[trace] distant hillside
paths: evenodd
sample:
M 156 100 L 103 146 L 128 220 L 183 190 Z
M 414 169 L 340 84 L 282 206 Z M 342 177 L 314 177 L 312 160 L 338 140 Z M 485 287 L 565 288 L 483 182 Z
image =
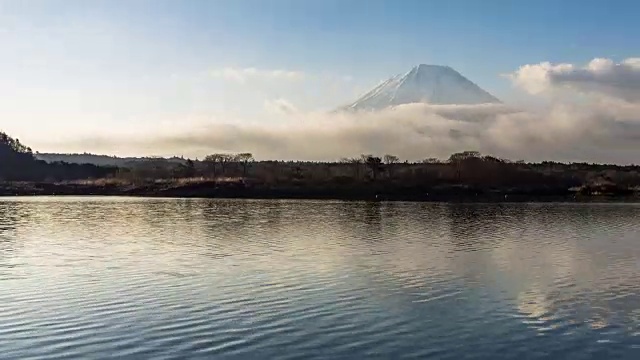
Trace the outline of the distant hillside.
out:
M 101 178 L 115 175 L 118 169 L 114 167 L 101 167 L 91 164 L 72 164 L 52 161 L 48 162 L 37 159 L 34 155 L 31 148 L 21 143 L 18 139 L 14 139 L 4 132 L 0 132 L 0 182 L 25 181 L 41 181 L 48 180 L 53 181 L 82 179 L 93 178 Z
M 158 161 L 163 161 L 182 164 L 186 163 L 186 159 L 178 157 L 165 158 L 157 157 L 119 157 L 113 156 L 92 154 L 88 153 L 78 154 L 39 153 L 34 154 L 37 159 L 45 161 L 49 163 L 56 162 L 62 162 L 80 164 L 91 164 L 101 166 L 113 166 L 124 167 L 134 165 L 141 162 Z

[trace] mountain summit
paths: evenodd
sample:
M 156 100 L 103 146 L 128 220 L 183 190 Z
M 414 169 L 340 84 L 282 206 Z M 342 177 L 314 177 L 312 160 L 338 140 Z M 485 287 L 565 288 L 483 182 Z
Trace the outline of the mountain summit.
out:
M 471 104 L 502 103 L 498 99 L 469 80 L 452 68 L 448 66 L 419 64 L 403 75 L 397 75 L 385 81 L 351 104 L 343 107 L 339 110 L 366 110 L 373 111 L 404 104 L 416 103 L 441 104 Z

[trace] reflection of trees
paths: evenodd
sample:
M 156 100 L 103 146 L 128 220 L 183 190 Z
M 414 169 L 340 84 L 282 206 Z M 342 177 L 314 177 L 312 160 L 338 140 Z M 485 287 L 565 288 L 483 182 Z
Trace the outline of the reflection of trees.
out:
M 3 268 L 9 269 L 13 267 L 11 263 L 12 259 L 15 255 L 15 252 L 22 248 L 23 244 L 19 239 L 20 231 L 20 226 L 28 226 L 32 217 L 29 209 L 29 205 L 18 201 L 0 201 L 0 281 L 4 277 L 3 272 Z
M 278 229 L 282 223 L 282 213 L 287 209 L 287 204 L 291 204 L 295 205 L 296 202 L 276 200 L 248 200 L 221 199 L 217 200 L 209 200 L 203 201 L 198 204 L 201 208 L 201 212 L 200 221 L 204 221 L 202 225 L 211 236 L 217 237 L 224 235 L 232 234 L 237 237 L 242 234 L 247 234 L 247 232 L 254 231 L 258 228 L 266 231 Z M 290 218 L 288 224 L 298 220 Z
M 354 202 L 344 201 L 335 204 L 336 216 L 335 220 L 349 227 L 353 227 L 355 225 L 360 225 L 373 226 L 379 229 L 382 223 L 383 207 L 385 210 L 388 205 L 380 202 Z
M 369 228 L 373 230 L 373 229 L 380 230 L 381 225 L 382 221 L 382 204 L 379 202 L 366 202 L 363 206 L 363 221 Z
M 526 204 L 499 204 L 446 204 L 450 236 L 450 240 L 456 249 L 463 251 L 476 250 L 499 247 L 504 240 L 514 240 L 509 238 L 521 235 L 524 224 L 531 211 Z
M 5 239 L 8 233 L 15 230 L 20 221 L 25 221 L 28 217 L 28 211 L 25 211 L 23 204 L 17 201 L 0 201 L 0 239 Z
M 291 231 L 295 232 L 297 228 L 304 228 L 304 224 L 300 223 L 306 219 L 296 209 L 300 202 L 276 200 L 237 200 L 221 199 L 219 200 L 209 200 L 201 202 L 202 210 L 199 221 L 203 231 L 203 240 L 209 255 L 215 257 L 246 253 L 255 255 L 259 255 L 282 249 L 287 239 L 282 234 Z
M 448 211 L 450 228 L 453 243 L 457 246 L 467 248 L 468 244 L 472 244 L 478 240 L 477 234 L 481 233 L 482 227 L 486 224 L 483 218 L 485 216 L 476 205 L 449 204 L 447 207 Z
M 450 227 L 451 241 L 456 249 L 464 251 L 487 247 L 489 243 L 495 243 L 497 240 L 495 236 L 500 227 L 505 225 L 499 221 L 499 217 L 504 214 L 506 210 L 504 206 L 500 205 L 464 204 L 449 204 L 447 207 Z

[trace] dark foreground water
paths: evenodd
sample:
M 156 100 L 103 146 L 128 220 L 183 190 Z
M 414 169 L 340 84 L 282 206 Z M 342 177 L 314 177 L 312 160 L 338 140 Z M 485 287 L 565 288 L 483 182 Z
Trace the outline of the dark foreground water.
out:
M 505 204 L 473 205 L 283 201 L 179 200 L 94 198 L 35 198 L 0 200 L 0 359 L 393 359 L 412 358 L 431 359 L 640 359 L 640 205 Z

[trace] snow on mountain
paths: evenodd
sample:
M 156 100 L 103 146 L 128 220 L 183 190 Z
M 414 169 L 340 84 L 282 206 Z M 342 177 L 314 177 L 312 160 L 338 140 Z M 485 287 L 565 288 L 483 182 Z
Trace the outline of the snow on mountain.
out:
M 455 70 L 448 66 L 432 65 L 421 64 L 413 68 L 405 74 L 395 76 L 383 82 L 351 104 L 343 107 L 338 110 L 364 110 L 373 111 L 404 104 L 417 103 L 424 103 L 441 105 L 448 104 L 497 104 L 502 103 L 498 99 L 469 80 Z

